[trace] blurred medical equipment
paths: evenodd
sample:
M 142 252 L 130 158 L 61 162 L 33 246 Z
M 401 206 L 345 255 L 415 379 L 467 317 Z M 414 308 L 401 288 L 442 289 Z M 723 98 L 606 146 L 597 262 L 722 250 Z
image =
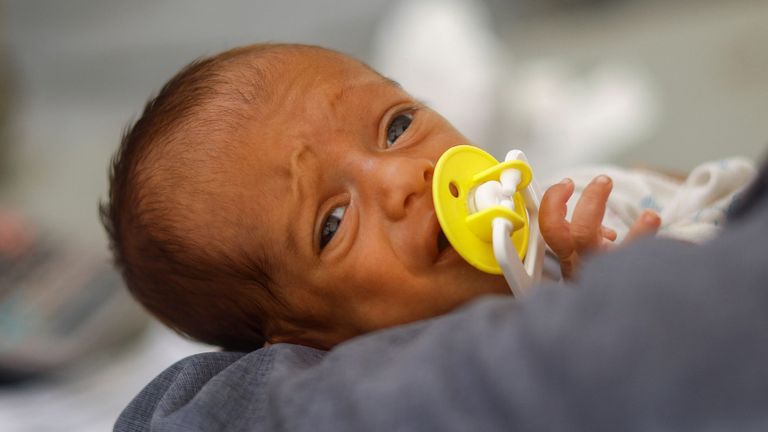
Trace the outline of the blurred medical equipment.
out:
M 37 235 L 11 248 L 0 248 L 0 384 L 16 382 L 65 368 L 97 356 L 100 351 L 124 341 L 138 334 L 146 325 L 147 317 L 129 297 L 117 272 L 110 263 L 106 255 L 89 248 L 74 246 L 70 243 Z

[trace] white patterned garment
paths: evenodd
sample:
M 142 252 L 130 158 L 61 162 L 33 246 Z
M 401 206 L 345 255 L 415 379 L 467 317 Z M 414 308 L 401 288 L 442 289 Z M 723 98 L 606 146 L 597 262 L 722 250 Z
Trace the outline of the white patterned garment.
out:
M 603 224 L 617 231 L 618 235 L 617 243 L 621 241 L 639 215 L 646 209 L 652 209 L 661 215 L 662 223 L 659 235 L 695 242 L 707 241 L 718 231 L 718 226 L 724 222 L 729 208 L 740 191 L 755 178 L 757 171 L 753 163 L 743 158 L 729 158 L 702 164 L 692 170 L 685 180 L 680 180 L 661 174 L 639 169 L 628 169 L 611 166 L 595 166 L 579 168 L 562 173 L 562 177 L 569 177 L 575 181 L 575 193 L 568 203 L 568 217 L 569 221 L 575 205 L 583 190 L 595 176 L 605 174 L 611 177 L 614 183 Z

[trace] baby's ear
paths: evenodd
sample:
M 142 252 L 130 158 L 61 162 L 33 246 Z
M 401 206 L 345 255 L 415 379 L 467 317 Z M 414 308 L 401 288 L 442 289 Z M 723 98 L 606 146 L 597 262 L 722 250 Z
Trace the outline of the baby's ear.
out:
M 275 345 L 281 343 L 289 343 L 283 338 L 278 335 L 276 335 L 268 338 L 267 339 L 264 343 L 264 347 Z
M 282 343 L 297 344 L 302 344 L 300 336 L 303 332 L 292 327 L 287 330 L 285 325 L 277 326 L 273 324 L 270 329 L 269 334 L 266 338 L 263 346 L 266 347 Z
M 298 345 L 311 346 L 315 347 L 315 344 L 310 344 L 306 337 L 301 337 L 301 332 L 292 332 L 287 334 L 277 334 L 270 337 L 265 341 L 264 346 L 265 347 L 283 343 Z
M 339 343 L 354 336 L 352 335 L 342 336 L 331 330 L 325 330 L 305 329 L 294 327 L 278 332 L 267 338 L 265 346 L 283 343 L 305 346 L 322 350 L 329 350 Z

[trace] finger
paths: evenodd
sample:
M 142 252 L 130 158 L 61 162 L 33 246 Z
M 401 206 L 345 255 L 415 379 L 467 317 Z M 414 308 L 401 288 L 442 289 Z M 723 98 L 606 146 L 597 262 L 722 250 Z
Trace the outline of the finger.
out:
M 601 243 L 600 249 L 603 251 L 608 251 L 613 249 L 617 247 L 617 244 L 612 241 L 607 240 L 603 239 Z
M 601 233 L 603 238 L 608 240 L 612 242 L 616 240 L 618 236 L 617 232 L 609 227 L 603 226 L 601 228 Z
M 584 190 L 574 209 L 573 215 L 570 228 L 575 247 L 577 251 L 584 251 L 596 248 L 600 246 L 602 238 L 602 222 L 605 211 L 607 200 L 612 188 L 612 181 L 608 176 L 600 175 L 594 179 Z
M 624 243 L 630 242 L 644 236 L 655 235 L 661 224 L 661 218 L 657 213 L 651 210 L 645 210 L 633 224 L 623 242 Z
M 548 245 L 559 258 L 568 257 L 573 251 L 573 245 L 569 228 L 566 218 L 567 208 L 566 204 L 568 200 L 572 195 L 574 190 L 574 183 L 569 179 L 565 179 L 559 183 L 554 185 L 547 189 L 542 198 L 539 208 L 539 227 L 543 238 Z

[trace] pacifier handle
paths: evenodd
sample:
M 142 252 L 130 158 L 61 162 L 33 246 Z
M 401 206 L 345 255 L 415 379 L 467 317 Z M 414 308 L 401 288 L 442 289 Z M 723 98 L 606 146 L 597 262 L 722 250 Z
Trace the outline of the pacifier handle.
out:
M 527 186 L 521 191 L 527 211 L 530 234 L 533 238 L 529 239 L 528 246 L 524 260 L 516 259 L 516 251 L 511 241 L 512 225 L 509 221 L 502 218 L 494 218 L 493 223 L 493 243 L 494 254 L 509 286 L 515 296 L 520 296 L 526 293 L 534 282 L 540 280 L 542 272 L 545 247 L 539 228 L 538 221 L 539 206 L 541 194 L 537 184 L 532 177 Z M 502 193 L 506 194 L 515 193 L 520 182 L 520 173 L 516 170 L 505 170 L 501 176 Z M 525 155 L 521 150 L 511 150 L 506 154 L 505 161 L 518 160 L 529 163 Z

